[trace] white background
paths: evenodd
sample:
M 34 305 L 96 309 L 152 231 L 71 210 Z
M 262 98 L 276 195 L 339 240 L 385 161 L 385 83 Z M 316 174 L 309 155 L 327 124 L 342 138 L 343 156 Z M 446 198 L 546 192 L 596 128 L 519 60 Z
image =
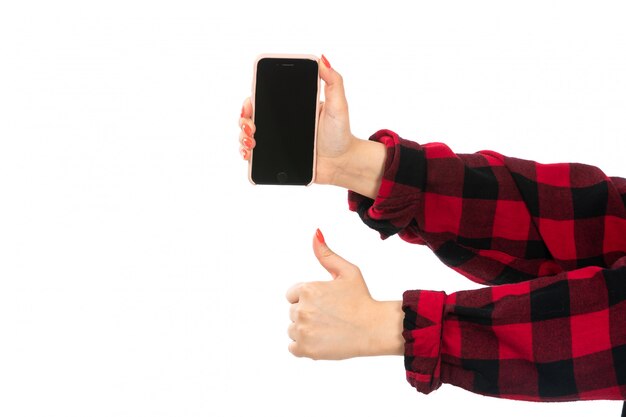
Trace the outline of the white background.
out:
M 375 299 L 399 299 L 403 290 L 419 288 L 452 291 L 478 287 L 442 266 L 427 249 L 406 244 L 395 237 L 383 241 L 347 209 L 345 191 L 326 187 L 253 187 L 246 181 L 247 168 L 238 155 L 238 117 L 243 99 L 250 94 L 253 60 L 259 52 L 324 53 L 345 79 L 354 134 L 364 138 L 383 127 L 420 142 L 444 141 L 459 153 L 490 149 L 509 155 L 547 162 L 577 161 L 598 165 L 609 175 L 623 176 L 626 129 L 626 9 L 617 2 L 528 1 L 344 2 L 246 1 L 215 3 L 204 1 L 103 1 L 4 1 L 0 7 L 0 416 L 302 416 L 461 415 L 466 416 L 619 415 L 621 402 L 537 404 L 485 398 L 447 385 L 427 397 L 417 393 L 405 382 L 402 357 L 369 358 L 319 363 L 288 354 L 286 289 L 297 281 L 328 279 L 309 248 L 316 227 L 321 227 L 334 250 L 361 267 Z

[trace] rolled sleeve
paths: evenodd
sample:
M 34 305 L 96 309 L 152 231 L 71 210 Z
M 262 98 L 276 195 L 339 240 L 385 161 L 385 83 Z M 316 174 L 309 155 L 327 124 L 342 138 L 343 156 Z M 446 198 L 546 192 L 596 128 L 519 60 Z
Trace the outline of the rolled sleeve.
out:
M 374 200 L 349 190 L 348 200 L 350 210 L 357 212 L 365 224 L 378 231 L 383 239 L 403 231 L 415 223 L 415 214 L 421 212 L 420 207 L 422 200 L 421 196 L 426 178 L 425 157 L 421 146 L 414 142 L 402 139 L 394 132 L 387 130 L 382 130 L 375 133 L 370 139 L 385 144 L 387 154 L 381 186 Z
M 405 340 L 405 364 L 407 381 L 420 392 L 427 394 L 437 389 L 441 384 L 441 346 L 443 323 L 443 315 L 446 296 L 445 292 L 419 290 L 405 292 L 403 298 L 403 310 L 405 314 L 403 336 Z

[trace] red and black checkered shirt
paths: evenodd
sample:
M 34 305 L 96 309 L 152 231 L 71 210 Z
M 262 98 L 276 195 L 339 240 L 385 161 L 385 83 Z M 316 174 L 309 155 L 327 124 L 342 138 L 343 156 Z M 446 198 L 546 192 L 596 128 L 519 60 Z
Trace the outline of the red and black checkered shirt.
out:
M 386 145 L 387 157 L 383 181 L 375 200 L 350 192 L 349 205 L 367 225 L 380 232 L 384 239 L 396 233 L 407 242 L 428 245 L 445 264 L 472 280 L 489 286 L 480 289 L 447 294 L 437 291 L 417 290 L 404 292 L 403 300 L 406 375 L 409 382 L 419 391 L 427 394 L 446 382 L 483 395 L 531 401 L 626 399 L 626 180 L 607 176 L 596 167 L 571 163 L 548 165 L 504 156 L 492 151 L 463 155 L 453 153 L 446 145 L 439 143 L 421 145 L 401 138 L 391 131 L 382 130 L 370 138 Z

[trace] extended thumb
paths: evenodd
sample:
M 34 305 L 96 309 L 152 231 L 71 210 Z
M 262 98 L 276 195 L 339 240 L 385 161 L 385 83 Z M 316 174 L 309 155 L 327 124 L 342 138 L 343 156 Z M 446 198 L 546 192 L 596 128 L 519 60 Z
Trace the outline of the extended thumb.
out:
M 321 231 L 317 228 L 313 243 L 313 248 L 315 256 L 323 267 L 332 275 L 333 279 L 338 278 L 343 270 L 348 266 L 352 265 L 343 258 L 332 251 L 327 245 L 324 237 Z

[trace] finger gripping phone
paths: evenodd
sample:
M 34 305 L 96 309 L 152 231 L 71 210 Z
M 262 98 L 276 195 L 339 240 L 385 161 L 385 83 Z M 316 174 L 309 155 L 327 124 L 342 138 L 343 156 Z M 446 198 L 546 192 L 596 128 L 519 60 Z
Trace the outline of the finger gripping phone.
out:
M 251 155 L 249 167 L 249 179 L 254 184 L 289 185 L 309 185 L 314 181 L 315 165 L 315 149 L 319 96 L 319 81 L 317 57 L 310 55 L 261 55 L 256 60 L 253 80 L 253 118 L 256 128 L 254 136 L 256 143 Z

